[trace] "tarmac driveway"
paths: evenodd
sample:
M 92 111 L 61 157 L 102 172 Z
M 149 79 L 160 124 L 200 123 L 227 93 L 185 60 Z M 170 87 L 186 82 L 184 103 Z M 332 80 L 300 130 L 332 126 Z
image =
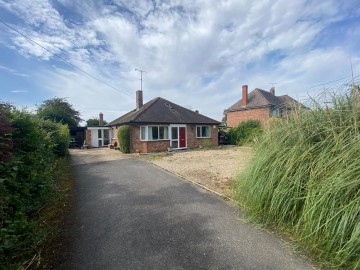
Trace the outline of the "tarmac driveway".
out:
M 96 161 L 97 150 L 82 150 L 87 152 L 87 163 L 81 157 L 86 152 L 72 151 L 75 174 L 75 190 L 73 211 L 70 216 L 65 235 L 69 245 L 62 262 L 56 269 L 312 269 L 307 263 L 289 252 L 282 242 L 270 234 L 259 230 L 241 221 L 240 213 L 220 198 L 165 171 L 151 164 L 136 158 L 128 158 L 118 152 L 119 158 Z

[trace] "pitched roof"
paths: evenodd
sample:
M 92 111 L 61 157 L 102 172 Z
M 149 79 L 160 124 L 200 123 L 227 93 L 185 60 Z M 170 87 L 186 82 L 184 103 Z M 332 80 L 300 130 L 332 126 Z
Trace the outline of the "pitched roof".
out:
M 158 97 L 143 105 L 139 111 L 133 110 L 109 123 L 108 126 L 120 125 L 127 124 L 205 124 L 216 125 L 220 124 L 220 122 L 193 111 L 192 111 L 174 103 L 160 97 Z
M 297 104 L 299 104 L 297 101 L 287 95 L 280 96 L 276 96 L 269 92 L 261 89 L 256 88 L 248 94 L 248 101 L 247 106 L 242 106 L 242 99 L 241 99 L 227 109 L 227 111 L 234 111 L 251 109 L 265 107 L 269 107 L 273 106 L 278 107 L 292 107 Z

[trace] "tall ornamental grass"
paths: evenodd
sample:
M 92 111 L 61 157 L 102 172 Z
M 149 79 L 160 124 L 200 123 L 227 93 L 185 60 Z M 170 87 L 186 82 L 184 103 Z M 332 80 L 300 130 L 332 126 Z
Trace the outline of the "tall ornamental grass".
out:
M 360 269 L 360 98 L 358 89 L 353 88 L 340 95 L 327 95 L 326 102 L 322 100 L 311 100 L 310 110 L 300 109 L 283 121 L 277 122 L 265 132 L 256 150 L 255 156 L 247 170 L 237 176 L 234 186 L 236 198 L 250 215 L 260 222 L 291 234 L 292 238 L 312 254 L 314 258 L 327 267 L 350 269 Z

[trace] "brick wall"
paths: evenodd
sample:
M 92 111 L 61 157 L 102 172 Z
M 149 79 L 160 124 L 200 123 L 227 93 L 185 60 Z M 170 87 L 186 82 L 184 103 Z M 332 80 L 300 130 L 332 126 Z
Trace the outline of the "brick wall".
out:
M 218 145 L 218 127 L 216 126 L 210 125 L 210 129 L 211 137 L 209 138 L 196 138 L 196 125 L 187 125 L 187 147 L 190 148 L 197 148 L 202 145 L 204 141 L 209 140 L 213 146 Z
M 140 126 L 136 125 L 132 125 L 130 128 L 131 140 L 131 153 L 141 153 L 160 152 L 167 151 L 170 146 L 170 140 L 150 141 L 141 141 L 140 138 Z
M 111 140 L 111 144 L 115 145 L 116 142 L 116 147 L 120 146 L 119 145 L 118 136 L 119 127 L 117 125 L 116 127 L 112 127 L 113 129 L 113 138 Z
M 263 123 L 269 119 L 270 117 L 270 108 L 260 108 L 256 109 L 252 109 L 240 111 L 230 112 L 227 113 L 227 126 L 230 127 L 235 127 L 240 123 L 249 120 L 258 120 L 262 122 Z

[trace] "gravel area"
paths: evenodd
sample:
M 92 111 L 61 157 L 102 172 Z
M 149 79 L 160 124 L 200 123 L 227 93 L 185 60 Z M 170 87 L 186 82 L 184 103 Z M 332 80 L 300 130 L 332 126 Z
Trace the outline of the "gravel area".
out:
M 144 158 L 162 168 L 189 180 L 200 184 L 208 188 L 228 197 L 232 196 L 230 187 L 232 178 L 243 169 L 249 162 L 253 155 L 253 150 L 249 147 L 238 147 L 228 146 L 214 149 L 195 150 L 185 151 L 179 151 L 167 153 L 145 155 Z

